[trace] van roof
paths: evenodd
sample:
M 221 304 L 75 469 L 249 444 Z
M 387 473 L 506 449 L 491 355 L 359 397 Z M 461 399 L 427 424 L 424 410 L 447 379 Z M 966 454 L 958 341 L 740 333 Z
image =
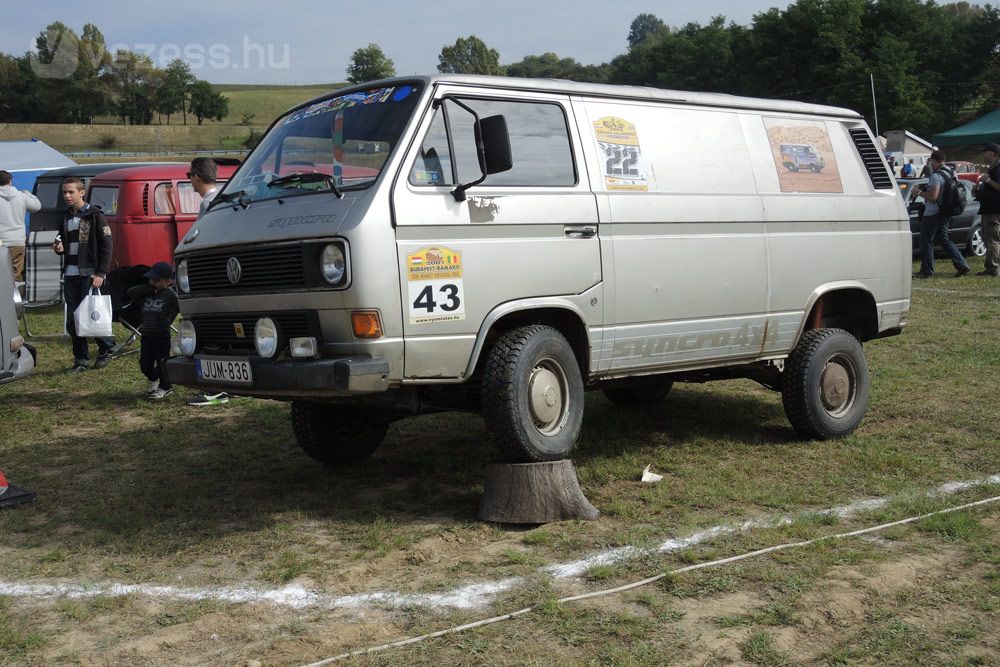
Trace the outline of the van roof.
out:
M 96 163 L 92 164 L 87 164 L 71 166 L 50 170 L 39 176 L 39 180 L 52 179 L 56 179 L 60 180 L 72 176 L 84 178 L 94 177 L 99 174 L 128 167 L 132 167 L 165 164 L 174 164 L 172 163 Z
M 167 180 L 180 179 L 185 179 L 190 167 L 190 163 L 163 163 L 140 166 L 131 166 L 104 172 L 94 177 L 92 183 L 98 184 L 109 181 L 138 181 L 163 179 Z M 228 178 L 236 171 L 236 165 L 218 165 L 219 178 Z
M 792 101 L 745 97 L 719 93 L 693 92 L 635 86 L 583 83 L 559 79 L 542 79 L 454 74 L 440 74 L 428 76 L 394 77 L 334 90 L 293 107 L 288 111 L 313 104 L 319 101 L 351 92 L 357 92 L 406 83 L 420 82 L 429 87 L 441 84 L 453 84 L 510 90 L 540 91 L 590 97 L 609 97 L 625 99 L 668 102 L 691 105 L 746 109 L 777 112 L 830 116 L 854 119 L 863 118 L 857 112 L 843 108 Z

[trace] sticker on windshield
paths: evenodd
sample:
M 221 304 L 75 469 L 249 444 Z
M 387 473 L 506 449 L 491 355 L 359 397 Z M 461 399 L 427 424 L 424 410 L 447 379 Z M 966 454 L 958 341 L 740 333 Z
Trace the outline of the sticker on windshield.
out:
M 595 133 L 600 158 L 603 162 L 603 172 L 606 186 L 609 191 L 648 191 L 646 172 L 637 130 L 634 124 L 621 118 L 605 116 L 594 122 Z
M 369 91 L 352 93 L 322 101 L 300 110 L 288 116 L 285 120 L 284 125 L 288 125 L 313 116 L 341 110 L 359 105 L 382 103 L 391 98 L 395 88 L 389 87 Z M 406 99 L 407 94 L 400 99 Z
M 420 249 L 406 255 L 408 287 L 409 319 L 410 324 L 419 324 L 440 321 L 456 321 L 465 319 L 465 311 L 463 273 L 461 255 L 458 251 L 442 246 L 433 246 Z

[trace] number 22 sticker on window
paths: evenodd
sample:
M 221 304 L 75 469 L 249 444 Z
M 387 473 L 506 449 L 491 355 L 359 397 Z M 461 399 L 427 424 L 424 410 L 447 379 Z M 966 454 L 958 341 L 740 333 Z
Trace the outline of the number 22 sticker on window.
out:
M 408 287 L 409 319 L 410 324 L 418 324 L 439 321 L 449 321 L 464 320 L 465 314 L 463 275 L 461 254 L 455 250 L 440 246 L 430 246 L 406 255 Z
M 595 134 L 602 163 L 606 187 L 610 191 L 648 191 L 648 188 L 638 133 L 634 124 L 621 118 L 606 116 L 594 122 Z

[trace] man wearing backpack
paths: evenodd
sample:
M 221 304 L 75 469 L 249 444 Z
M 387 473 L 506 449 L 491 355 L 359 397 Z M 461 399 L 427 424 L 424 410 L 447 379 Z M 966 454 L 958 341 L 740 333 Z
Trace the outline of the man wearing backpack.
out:
M 974 196 L 980 203 L 980 213 L 982 220 L 982 231 L 987 250 L 985 258 L 984 270 L 976 275 L 997 277 L 1000 272 L 1000 144 L 990 143 L 983 146 L 982 151 L 985 160 L 988 164 L 987 173 L 982 176 L 975 187 Z
M 948 235 L 948 225 L 955 212 L 947 209 L 957 204 L 952 201 L 945 201 L 945 193 L 949 188 L 953 188 L 956 177 L 953 171 L 944 164 L 945 156 L 940 150 L 934 150 L 930 156 L 930 163 L 933 170 L 926 186 L 915 189 L 915 193 L 923 196 L 926 206 L 921 222 L 919 249 L 921 268 L 913 277 L 918 278 L 928 278 L 934 275 L 934 251 L 935 243 L 940 244 L 948 254 L 956 270 L 956 277 L 965 276 L 971 270 L 965 259 Z

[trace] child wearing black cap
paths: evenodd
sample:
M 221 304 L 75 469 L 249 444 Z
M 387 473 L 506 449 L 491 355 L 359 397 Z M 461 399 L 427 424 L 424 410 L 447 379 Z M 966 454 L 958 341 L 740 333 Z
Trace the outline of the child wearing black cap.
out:
M 164 369 L 164 364 L 170 353 L 171 339 L 171 326 L 179 311 L 178 296 L 171 287 L 174 275 L 172 267 L 167 262 L 156 262 L 144 276 L 150 283 L 129 288 L 127 294 L 130 299 L 143 298 L 142 318 L 139 329 L 142 335 L 140 357 L 140 368 L 149 381 L 146 397 L 155 400 L 161 400 L 173 391 Z

